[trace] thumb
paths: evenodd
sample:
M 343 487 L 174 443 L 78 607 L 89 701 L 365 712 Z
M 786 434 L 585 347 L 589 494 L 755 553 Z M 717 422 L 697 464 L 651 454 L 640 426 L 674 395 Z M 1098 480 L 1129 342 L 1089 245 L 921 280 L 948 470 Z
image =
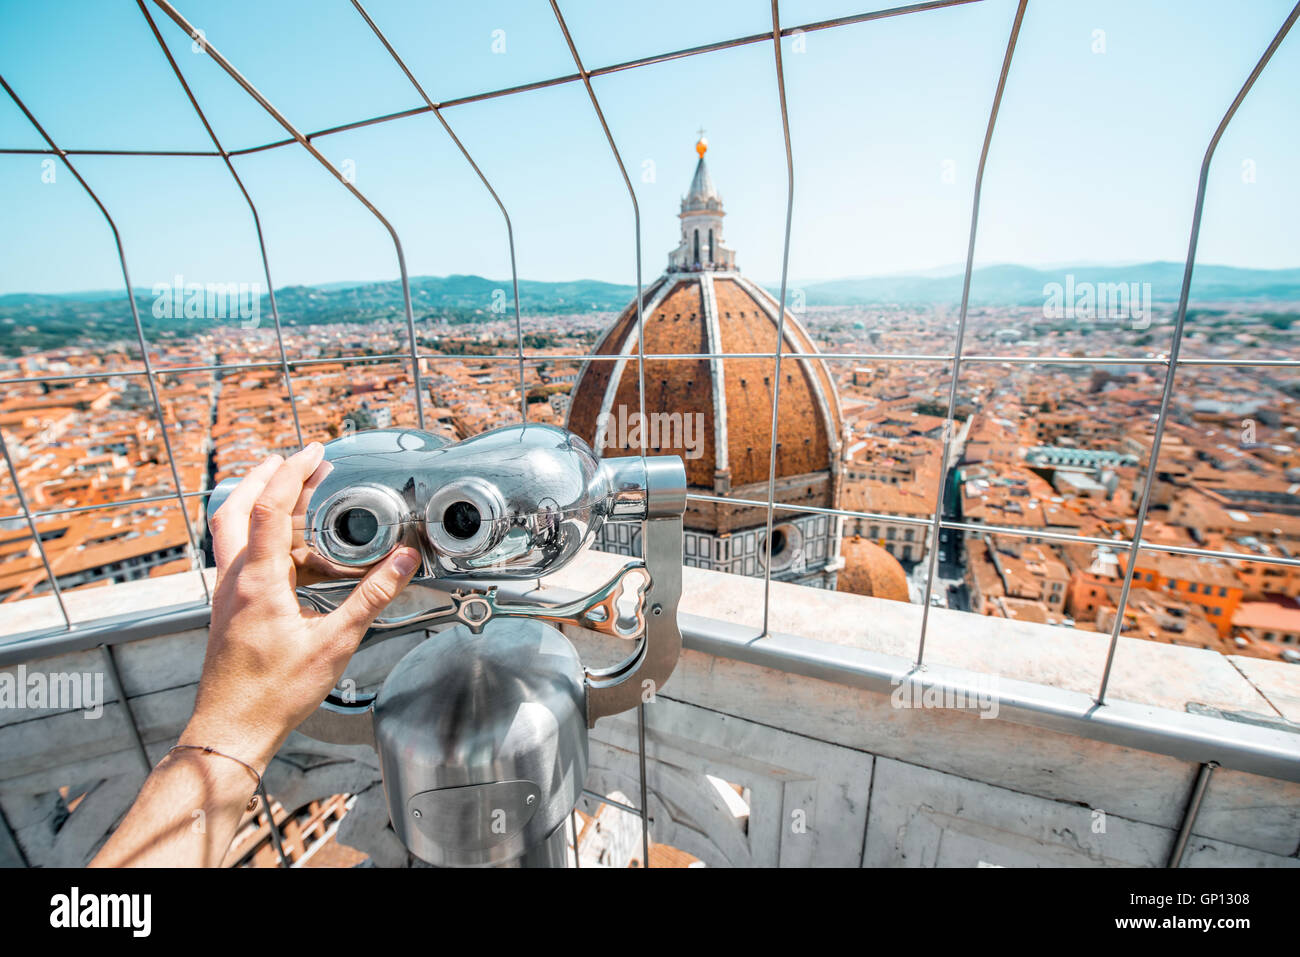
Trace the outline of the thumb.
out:
M 381 563 L 370 570 L 348 597 L 329 617 L 336 618 L 343 632 L 355 631 L 354 641 L 359 639 L 360 635 L 403 589 L 410 580 L 420 561 L 419 553 L 414 548 L 404 547 L 397 550 Z

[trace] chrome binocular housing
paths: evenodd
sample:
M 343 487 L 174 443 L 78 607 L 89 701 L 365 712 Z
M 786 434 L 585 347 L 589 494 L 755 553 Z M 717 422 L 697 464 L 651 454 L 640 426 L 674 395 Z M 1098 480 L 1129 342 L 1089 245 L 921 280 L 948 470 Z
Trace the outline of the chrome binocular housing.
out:
M 487 577 L 500 580 L 537 579 L 561 568 L 594 539 L 604 522 L 637 522 L 648 518 L 652 506 L 660 511 L 677 508 L 676 496 L 664 493 L 678 483 L 681 464 L 675 457 L 624 457 L 600 460 L 578 436 L 553 426 L 530 425 L 497 429 L 452 445 L 430 433 L 408 429 L 383 429 L 352 434 L 325 444 L 324 463 L 295 509 L 295 546 L 306 551 L 323 578 L 357 578 L 401 544 L 416 548 L 422 556 L 419 578 Z M 218 509 L 239 479 L 225 479 L 209 499 L 209 517 Z
M 550 425 L 521 425 L 494 430 L 452 445 L 424 431 L 391 428 L 346 436 L 326 444 L 324 459 L 294 508 L 295 564 L 316 583 L 297 588 L 299 600 L 326 614 L 338 607 L 365 572 L 401 544 L 417 548 L 422 558 L 416 582 L 440 594 L 437 604 L 410 614 L 375 619 L 361 645 L 412 632 L 436 632 L 401 658 L 376 694 L 332 693 L 297 730 L 324 742 L 371 745 L 379 755 L 389 813 L 395 832 L 414 855 L 438 866 L 553 866 L 565 860 L 563 822 L 579 798 L 588 766 L 587 727 L 651 699 L 673 672 L 682 644 L 678 625 L 686 480 L 683 462 L 675 456 L 599 458 L 578 436 Z M 562 569 L 610 522 L 640 523 L 640 553 L 587 595 L 548 601 L 544 590 L 522 585 Z M 613 668 L 587 668 L 559 626 L 567 625 L 635 641 L 632 651 Z M 209 497 L 209 521 L 237 482 L 227 479 Z

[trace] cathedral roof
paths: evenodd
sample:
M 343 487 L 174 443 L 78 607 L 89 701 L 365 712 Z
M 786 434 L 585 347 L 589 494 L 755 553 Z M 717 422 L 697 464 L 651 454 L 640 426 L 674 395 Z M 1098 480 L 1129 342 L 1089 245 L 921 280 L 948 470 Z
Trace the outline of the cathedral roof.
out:
M 850 593 L 906 602 L 910 601 L 907 577 L 900 563 L 884 548 L 868 540 L 855 535 L 841 541 L 841 556 L 845 564 L 837 578 L 837 590 Z
M 655 355 L 695 353 L 774 353 L 776 348 L 778 303 L 767 291 L 739 276 L 702 273 L 665 274 L 648 288 L 644 297 L 646 411 L 702 415 L 704 443 L 699 457 L 686 457 L 687 480 L 692 486 L 713 490 L 716 472 L 727 471 L 732 488 L 768 481 L 774 361 L 766 358 L 654 359 Z M 802 326 L 787 312 L 785 319 L 776 478 L 831 471 L 841 429 L 838 397 L 823 362 L 800 362 L 789 355 L 818 353 Z M 572 391 L 568 428 L 594 442 L 600 414 L 639 413 L 636 309 L 633 303 L 619 317 L 594 349 L 595 355 L 620 356 L 617 360 L 587 360 Z M 606 456 L 639 451 L 606 448 Z M 661 441 L 661 451 L 682 453 Z
M 771 458 L 771 428 L 775 359 L 743 356 L 776 352 L 780 305 L 769 292 L 741 276 L 734 266 L 734 254 L 718 240 L 718 259 L 684 268 L 670 260 L 669 270 L 643 291 L 645 407 L 652 433 L 645 437 L 646 454 L 682 454 L 690 487 L 711 494 L 766 498 Z M 833 379 L 824 362 L 800 361 L 791 355 L 816 355 L 818 350 L 802 326 L 787 310 L 784 320 L 775 472 L 780 503 L 835 507 L 842 416 Z M 612 357 L 585 361 L 570 396 L 568 427 L 605 456 L 640 454 L 639 436 L 630 430 L 640 418 L 637 311 L 635 302 L 624 309 L 594 348 L 593 355 Z M 761 524 L 766 517 L 751 507 L 740 518 L 703 506 L 688 508 L 687 527 L 721 531 Z M 686 202 L 721 204 L 702 156 L 708 144 L 702 138 L 697 147 L 700 157 Z M 723 358 L 653 358 L 660 355 L 723 354 Z M 683 234 L 683 249 L 696 241 L 693 228 Z

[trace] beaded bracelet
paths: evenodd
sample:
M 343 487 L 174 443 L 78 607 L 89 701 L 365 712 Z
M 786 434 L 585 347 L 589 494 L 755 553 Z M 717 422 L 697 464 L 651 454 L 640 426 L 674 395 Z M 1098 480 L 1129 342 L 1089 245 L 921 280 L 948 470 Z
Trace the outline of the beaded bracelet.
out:
M 227 758 L 243 766 L 253 774 L 257 783 L 256 791 L 246 805 L 246 811 L 251 812 L 257 808 L 258 796 L 262 791 L 263 786 L 261 774 L 251 765 L 241 759 L 219 751 L 209 746 L 178 744 L 169 750 L 168 755 L 178 750 L 196 750 L 208 754 L 213 754 Z

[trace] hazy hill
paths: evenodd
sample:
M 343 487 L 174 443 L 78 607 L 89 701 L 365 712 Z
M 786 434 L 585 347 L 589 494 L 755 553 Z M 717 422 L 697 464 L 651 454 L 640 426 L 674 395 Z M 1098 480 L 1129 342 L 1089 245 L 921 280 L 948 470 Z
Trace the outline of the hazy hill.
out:
M 107 292 L 54 295 L 19 293 L 0 296 L 0 353 L 12 355 L 24 350 L 52 348 L 82 339 L 96 341 L 135 337 L 134 326 L 124 294 Z M 380 283 L 333 283 L 317 286 L 286 286 L 275 291 L 281 322 L 286 326 L 368 321 L 403 316 L 403 300 L 399 281 Z M 412 307 L 417 320 L 437 318 L 459 323 L 513 317 L 513 293 L 510 282 L 456 274 L 448 277 L 416 277 L 411 280 Z M 521 311 L 532 315 L 621 309 L 633 298 L 633 287 L 587 280 L 564 282 L 520 281 L 519 290 Z M 152 290 L 136 288 L 135 299 L 147 336 L 185 335 L 211 328 L 213 324 L 234 325 L 239 321 L 155 317 Z M 270 324 L 269 300 L 263 294 L 258 308 L 262 324 Z
M 1156 262 L 1125 266 L 1077 266 L 1046 270 L 1014 265 L 994 265 L 973 270 L 970 299 L 974 305 L 1036 305 L 1044 302 L 1044 286 L 1050 283 L 1065 284 L 1067 274 L 1074 276 L 1074 283 L 1150 283 L 1153 302 L 1176 302 L 1179 296 L 1184 268 L 1182 263 Z M 959 272 L 939 277 L 920 275 L 874 277 L 809 283 L 801 286 L 808 305 L 860 305 L 894 303 L 960 303 L 963 275 Z M 1202 264 L 1194 270 L 1191 291 L 1191 303 L 1234 301 L 1300 301 L 1300 269 L 1260 270 Z
M 130 314 L 122 293 L 99 291 L 56 295 L 17 293 L 0 296 L 0 353 L 15 354 L 23 350 L 50 348 L 80 340 L 95 342 L 135 336 Z M 1124 266 L 1077 266 L 1047 270 L 1013 265 L 994 265 L 976 269 L 972 278 L 971 301 L 975 306 L 1043 304 L 1045 284 L 1064 283 L 1068 273 L 1077 283 L 1150 283 L 1153 301 L 1170 302 L 1177 300 L 1183 269 L 1181 263 L 1155 262 Z M 287 286 L 276 291 L 281 320 L 286 326 L 365 321 L 402 316 L 401 284 L 392 281 L 383 283 L 337 282 L 313 286 Z M 961 295 L 962 274 L 936 275 L 932 272 L 790 284 L 791 290 L 801 290 L 808 306 L 958 303 Z M 510 281 L 469 275 L 412 278 L 412 303 L 417 319 L 436 318 L 465 323 L 513 316 L 513 299 Z M 1196 267 L 1192 289 L 1193 304 L 1233 301 L 1268 303 L 1300 301 L 1300 269 L 1258 270 L 1209 265 Z M 548 282 L 526 280 L 519 283 L 521 310 L 532 315 L 621 310 L 633 298 L 632 286 L 588 280 Z M 138 289 L 135 296 L 147 335 L 188 335 L 212 326 L 212 320 L 154 317 L 152 290 Z M 269 304 L 264 295 L 260 305 L 262 322 L 269 322 Z

